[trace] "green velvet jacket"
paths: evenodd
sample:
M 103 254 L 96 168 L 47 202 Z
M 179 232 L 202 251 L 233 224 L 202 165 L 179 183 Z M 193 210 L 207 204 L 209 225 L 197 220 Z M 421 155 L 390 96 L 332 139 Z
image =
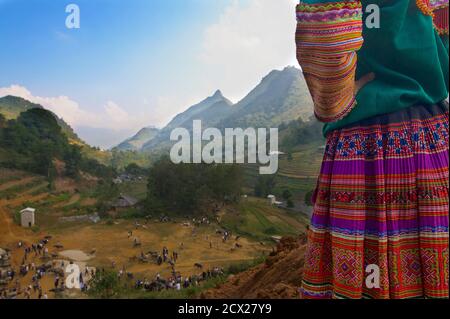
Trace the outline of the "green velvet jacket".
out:
M 341 105 L 331 105 L 330 109 L 338 107 L 344 111 L 339 112 L 333 111 L 338 115 L 325 121 L 324 135 L 331 131 L 373 116 L 389 113 L 418 104 L 435 104 L 447 98 L 449 90 L 449 58 L 448 35 L 448 1 L 438 0 L 423 1 L 423 7 L 417 0 L 368 0 L 356 1 L 302 0 L 297 8 L 297 18 L 298 22 L 297 37 L 298 60 L 303 69 L 316 106 L 316 112 L 326 112 L 327 106 L 324 97 L 333 97 L 329 100 L 341 98 Z M 314 74 L 314 57 L 323 63 L 323 57 L 332 58 L 334 53 L 329 48 L 337 48 L 337 54 L 346 53 L 345 59 L 341 54 L 339 58 L 347 64 L 353 53 L 347 44 L 341 45 L 344 38 L 348 43 L 358 36 L 349 37 L 342 31 L 333 39 L 329 37 L 331 27 L 325 37 L 320 38 L 324 33 L 323 22 L 327 28 L 338 22 L 341 29 L 346 31 L 349 14 L 348 5 L 352 5 L 356 2 L 361 4 L 362 15 L 352 15 L 352 19 L 362 19 L 361 27 L 363 42 L 355 51 L 355 70 L 340 68 L 346 73 L 334 73 L 329 69 L 331 64 L 324 65 L 328 68 L 324 74 Z M 338 74 L 335 80 L 351 75 L 353 80 L 357 80 L 369 73 L 374 73 L 375 78 L 358 91 L 351 105 L 348 98 L 342 101 L 342 95 L 329 89 L 334 83 L 328 74 Z M 373 3 L 379 7 L 379 28 L 369 28 L 374 11 L 367 11 Z M 317 46 L 325 44 L 326 50 L 317 51 Z M 305 31 L 315 35 L 310 38 L 303 36 Z M 311 20 L 318 21 L 323 24 L 311 24 Z M 316 39 L 323 39 L 314 44 L 310 44 Z M 347 94 L 353 90 L 349 86 Z M 315 33 L 316 26 L 319 33 Z

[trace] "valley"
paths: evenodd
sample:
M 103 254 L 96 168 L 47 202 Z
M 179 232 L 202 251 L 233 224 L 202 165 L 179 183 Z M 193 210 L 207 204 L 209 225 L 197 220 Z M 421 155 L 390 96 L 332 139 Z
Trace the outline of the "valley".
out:
M 159 251 L 166 247 L 171 251 L 177 251 L 180 257 L 175 269 L 185 277 L 200 273 L 195 264 L 201 264 L 205 269 L 237 267 L 244 267 L 269 254 L 276 243 L 271 240 L 271 236 L 297 235 L 305 231 L 306 218 L 272 207 L 264 200 L 249 198 L 238 205 L 227 207 L 219 213 L 221 222 L 195 227 L 189 224 L 189 219 L 175 218 L 169 222 L 161 223 L 157 218 L 153 220 L 137 219 L 111 219 L 101 220 L 96 224 L 90 221 L 62 221 L 63 217 L 87 215 L 93 211 L 96 203 L 87 184 L 76 193 L 74 189 L 67 186 L 68 181 L 59 181 L 62 190 L 49 192 L 42 177 L 29 174 L 25 172 L 0 169 L 0 188 L 0 241 L 2 248 L 11 250 L 13 268 L 19 268 L 23 257 L 23 251 L 17 247 L 19 241 L 26 245 L 30 245 L 47 236 L 52 236 L 49 254 L 55 254 L 54 260 L 66 260 L 66 265 L 70 260 L 60 255 L 65 251 L 81 251 L 87 254 L 95 250 L 94 255 L 89 255 L 89 260 L 80 263 L 98 269 L 111 269 L 114 262 L 116 270 L 123 269 L 133 274 L 134 278 L 154 278 L 158 273 L 163 277 L 170 277 L 172 270 L 169 264 L 158 265 L 151 262 L 139 262 L 138 258 L 142 251 Z M 24 229 L 18 225 L 17 214 L 21 209 L 29 206 L 36 208 L 36 226 L 31 229 Z M 122 190 L 126 189 L 138 197 L 142 197 L 145 182 L 134 182 L 126 185 L 120 185 Z M 48 293 L 49 298 L 77 297 L 84 298 L 88 296 L 70 290 L 67 295 Z M 217 229 L 228 229 L 233 231 L 234 237 L 224 243 L 221 234 L 217 234 Z M 50 275 L 42 280 L 43 289 L 49 292 L 54 281 Z M 21 286 L 28 284 L 30 277 L 25 275 L 19 279 Z M 44 262 L 38 256 L 30 260 L 37 265 Z M 133 238 L 138 238 L 141 245 L 134 248 Z M 134 233 L 132 239 L 127 235 L 130 230 Z M 237 241 L 241 245 L 238 250 L 235 245 Z M 53 245 L 62 245 L 58 250 Z M 238 241 L 233 238 L 241 235 Z

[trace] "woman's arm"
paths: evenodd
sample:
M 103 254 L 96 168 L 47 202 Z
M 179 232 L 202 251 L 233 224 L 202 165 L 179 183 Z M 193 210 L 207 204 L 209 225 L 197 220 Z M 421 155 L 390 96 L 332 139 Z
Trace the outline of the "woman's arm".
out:
M 310 0 L 301 2 L 297 7 L 297 30 L 296 34 L 297 58 L 302 68 L 315 105 L 315 113 L 318 119 L 323 122 L 333 122 L 341 119 L 347 115 L 356 104 L 355 95 L 357 89 L 355 81 L 355 74 L 357 62 L 357 52 L 363 44 L 362 31 L 362 8 L 361 1 L 357 0 L 344 1 Z

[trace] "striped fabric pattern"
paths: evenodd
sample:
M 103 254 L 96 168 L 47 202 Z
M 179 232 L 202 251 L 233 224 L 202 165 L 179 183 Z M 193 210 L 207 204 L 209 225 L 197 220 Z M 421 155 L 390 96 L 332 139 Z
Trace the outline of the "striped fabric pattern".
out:
M 358 299 L 363 298 L 392 299 L 415 298 L 449 298 L 449 261 L 448 256 L 449 242 L 449 193 L 448 146 L 449 132 L 448 109 L 436 105 L 427 107 L 418 106 L 389 115 L 383 116 L 387 121 L 374 120 L 331 132 L 328 137 L 323 165 L 314 199 L 315 203 L 304 268 L 302 292 L 303 298 L 319 299 L 336 298 Z M 380 288 L 374 288 L 366 285 L 367 275 L 366 270 L 369 265 L 377 265 L 380 270 Z
M 437 31 L 440 35 L 449 35 L 449 0 L 416 0 L 418 6 L 421 11 L 425 14 L 433 17 L 434 26 Z
M 318 119 L 323 122 L 335 122 L 346 116 L 356 104 L 355 97 L 355 74 L 357 62 L 357 52 L 363 45 L 362 30 L 362 7 L 360 1 L 342 1 L 333 3 L 319 4 L 310 4 L 300 3 L 297 7 L 297 30 L 296 34 L 297 52 L 297 58 L 302 68 L 315 105 L 315 113 Z

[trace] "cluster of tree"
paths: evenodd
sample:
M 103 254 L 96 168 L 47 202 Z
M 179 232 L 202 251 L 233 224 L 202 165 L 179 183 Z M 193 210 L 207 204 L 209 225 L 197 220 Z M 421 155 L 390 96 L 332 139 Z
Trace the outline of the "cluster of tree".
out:
M 129 165 L 134 163 L 142 167 L 149 167 L 151 164 L 151 158 L 150 154 L 144 152 L 132 151 L 120 151 L 114 148 L 111 152 L 111 166 L 115 169 L 119 171 L 123 170 L 125 168 Z
M 265 198 L 269 195 L 273 194 L 276 184 L 276 176 L 274 175 L 259 175 L 256 181 L 254 188 L 254 192 L 255 196 Z
M 2 160 L 1 166 L 20 169 L 46 176 L 51 180 L 56 173 L 56 168 L 54 164 L 54 159 L 59 159 L 65 163 L 64 174 L 69 177 L 76 178 L 81 170 L 96 176 L 112 176 L 112 170 L 100 164 L 94 160 L 85 159 L 82 155 L 79 147 L 75 145 L 71 145 L 67 137 L 63 132 L 54 115 L 50 112 L 43 109 L 35 108 L 22 113 L 16 120 L 5 121 L 4 118 L 0 118 L 0 146 L 8 152 L 8 158 Z
M 173 164 L 167 157 L 163 157 L 152 166 L 148 178 L 148 193 L 146 201 L 146 207 L 149 211 L 158 212 L 162 212 L 168 210 L 184 215 L 207 213 L 219 205 L 231 201 L 238 201 L 241 195 L 242 179 L 241 167 L 234 165 L 185 164 Z
M 276 194 L 277 193 L 275 189 L 277 185 L 276 175 L 260 175 L 257 179 L 255 184 L 254 191 L 255 196 L 263 198 L 267 198 L 267 196 Z M 292 208 L 295 206 L 293 200 L 293 194 L 289 189 L 285 189 L 281 194 L 281 196 L 286 203 L 287 207 Z
M 90 280 L 88 293 L 93 297 L 101 299 L 108 299 L 115 298 L 121 294 L 124 290 L 120 282 L 120 278 L 116 272 L 108 270 L 104 271 L 97 271 L 92 279 Z
M 282 149 L 290 149 L 295 146 L 302 145 L 314 142 L 324 142 L 323 131 L 323 124 L 321 123 L 313 117 L 308 121 L 304 121 L 300 118 L 287 124 L 280 125 L 279 129 L 282 137 L 281 144 Z
M 304 199 L 304 203 L 308 206 L 314 206 L 313 204 L 313 200 L 314 190 L 312 190 L 308 192 L 305 195 Z
M 292 208 L 295 206 L 292 197 L 293 199 L 293 193 L 292 195 L 291 191 L 286 189 L 286 190 L 283 191 L 282 196 L 282 197 L 286 202 L 287 207 Z
M 4 116 L 2 115 L 4 114 L 0 114 L 0 129 L 1 129 L 5 126 L 6 122 L 6 120 Z M 1 139 L 1 135 L 0 137 Z
M 127 165 L 124 170 L 124 173 L 134 176 L 145 176 L 149 173 L 149 169 L 145 168 L 142 167 L 135 163 L 130 163 L 132 164 Z

